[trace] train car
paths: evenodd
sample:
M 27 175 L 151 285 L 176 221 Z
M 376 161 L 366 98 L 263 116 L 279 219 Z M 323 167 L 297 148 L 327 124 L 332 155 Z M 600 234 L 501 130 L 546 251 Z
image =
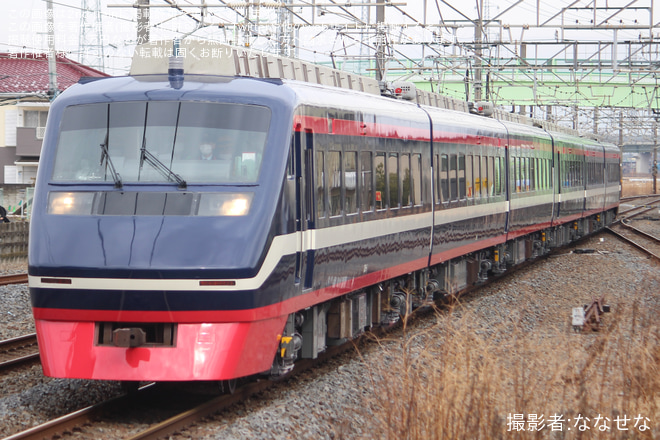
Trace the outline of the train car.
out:
M 374 326 L 391 324 L 411 310 L 505 271 L 512 265 L 547 252 L 562 237 L 577 238 L 579 232 L 564 232 L 561 201 L 556 209 L 564 149 L 581 150 L 581 144 L 529 127 L 349 90 L 284 80 L 183 74 L 131 76 L 83 82 L 67 90 L 52 104 L 43 145 L 32 215 L 29 260 L 30 293 L 44 372 L 47 376 L 126 381 L 230 380 L 255 374 L 279 376 L 290 371 L 296 358 L 316 358 L 326 347 L 349 339 Z M 602 204 L 585 211 L 585 189 L 570 198 L 583 208 L 570 207 L 570 219 L 597 228 L 612 220 L 619 200 L 614 188 L 619 152 L 602 146 L 603 185 L 589 188 L 590 194 L 602 191 Z M 555 241 L 543 239 L 547 231 Z
M 554 196 L 552 180 L 552 159 L 553 149 L 552 138 L 546 131 L 536 127 L 507 123 L 509 143 L 508 148 L 508 153 L 510 216 L 507 228 L 509 240 L 534 233 L 549 227 L 554 214 L 553 210 Z

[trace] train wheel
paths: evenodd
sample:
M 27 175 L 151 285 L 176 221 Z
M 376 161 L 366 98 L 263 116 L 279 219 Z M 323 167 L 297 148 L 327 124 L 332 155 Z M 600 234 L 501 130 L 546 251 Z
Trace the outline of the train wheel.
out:
M 139 388 L 140 382 L 138 381 L 121 381 L 120 383 L 123 393 L 129 395 L 133 395 L 137 393 Z
M 237 383 L 237 379 L 230 379 L 228 380 L 223 380 L 218 382 L 218 386 L 221 393 L 222 394 L 231 394 L 233 395 L 236 389 Z

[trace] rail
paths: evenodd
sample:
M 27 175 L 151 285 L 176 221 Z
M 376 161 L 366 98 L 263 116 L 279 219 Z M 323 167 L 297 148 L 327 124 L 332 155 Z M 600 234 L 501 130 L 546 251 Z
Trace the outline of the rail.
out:
M 28 282 L 28 276 L 25 272 L 20 274 L 15 274 L 0 276 L 0 285 L 22 284 Z
M 647 254 L 648 255 L 657 260 L 660 261 L 660 256 L 652 251 L 641 244 L 635 241 L 623 234 L 615 230 L 611 227 L 607 227 L 606 230 L 620 239 L 626 242 Z M 660 241 L 654 237 L 653 238 L 656 242 Z
M 18 364 L 32 361 L 39 358 L 39 354 L 36 335 L 34 333 L 2 341 L 0 341 L 0 370 L 5 369 Z
M 149 406 L 150 398 L 157 400 L 164 398 L 158 395 L 161 391 L 161 385 L 152 383 L 142 387 L 134 392 L 107 400 L 60 417 L 5 438 L 4 440 L 36 440 L 62 438 L 73 432 L 82 435 L 109 412 L 116 413 L 124 408 L 132 408 L 131 411 L 137 411 L 134 407 L 136 402 L 141 401 L 144 405 Z M 244 400 L 275 385 L 277 381 L 259 379 L 248 382 L 237 388 L 233 394 L 225 394 L 206 400 L 200 404 L 193 405 L 187 410 L 180 413 L 130 437 L 133 440 L 169 438 L 169 435 L 195 422 Z M 349 341 L 344 344 L 330 348 L 316 359 L 307 359 L 297 363 L 294 371 L 286 376 L 288 378 L 307 370 L 317 365 L 354 347 L 354 341 Z

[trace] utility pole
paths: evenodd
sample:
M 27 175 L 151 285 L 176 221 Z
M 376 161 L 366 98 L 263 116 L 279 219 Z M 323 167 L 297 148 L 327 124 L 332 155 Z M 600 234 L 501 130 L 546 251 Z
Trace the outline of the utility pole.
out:
M 381 81 L 385 80 L 385 48 L 387 44 L 386 37 L 387 39 L 387 33 L 385 27 L 385 7 L 383 3 L 376 5 L 376 80 Z
M 475 65 L 474 74 L 474 101 L 477 102 L 482 100 L 482 54 L 483 32 L 483 22 L 484 24 L 483 15 L 483 0 L 478 0 L 478 16 L 475 28 L 475 60 L 474 67 Z
M 49 52 L 48 53 L 49 88 L 48 94 L 51 98 L 51 100 L 55 98 L 59 92 L 57 83 L 56 60 L 54 29 L 54 17 L 52 0 L 47 0 L 47 24 L 48 30 L 47 35 Z
M 657 161 L 658 141 L 658 134 L 657 129 L 658 121 L 656 116 L 653 122 L 654 139 L 653 160 L 653 168 L 652 172 L 653 186 L 653 194 L 657 194 L 657 183 L 658 165 Z
M 150 0 L 138 0 L 138 5 L 146 5 L 146 8 L 137 7 L 137 44 L 144 44 L 150 42 L 150 34 L 149 30 L 150 24 L 150 9 L 148 8 Z
M 624 111 L 620 110 L 619 115 L 619 147 L 623 147 L 623 120 L 624 120 L 623 116 L 623 112 Z

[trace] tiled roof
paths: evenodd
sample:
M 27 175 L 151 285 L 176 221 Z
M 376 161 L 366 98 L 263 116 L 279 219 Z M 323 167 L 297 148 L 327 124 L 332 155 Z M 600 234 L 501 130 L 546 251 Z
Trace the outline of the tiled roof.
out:
M 0 93 L 29 93 L 46 94 L 49 88 L 48 57 L 44 54 L 22 54 L 0 53 Z M 74 84 L 82 77 L 104 77 L 109 75 L 61 56 L 56 56 L 57 88 L 62 91 Z

